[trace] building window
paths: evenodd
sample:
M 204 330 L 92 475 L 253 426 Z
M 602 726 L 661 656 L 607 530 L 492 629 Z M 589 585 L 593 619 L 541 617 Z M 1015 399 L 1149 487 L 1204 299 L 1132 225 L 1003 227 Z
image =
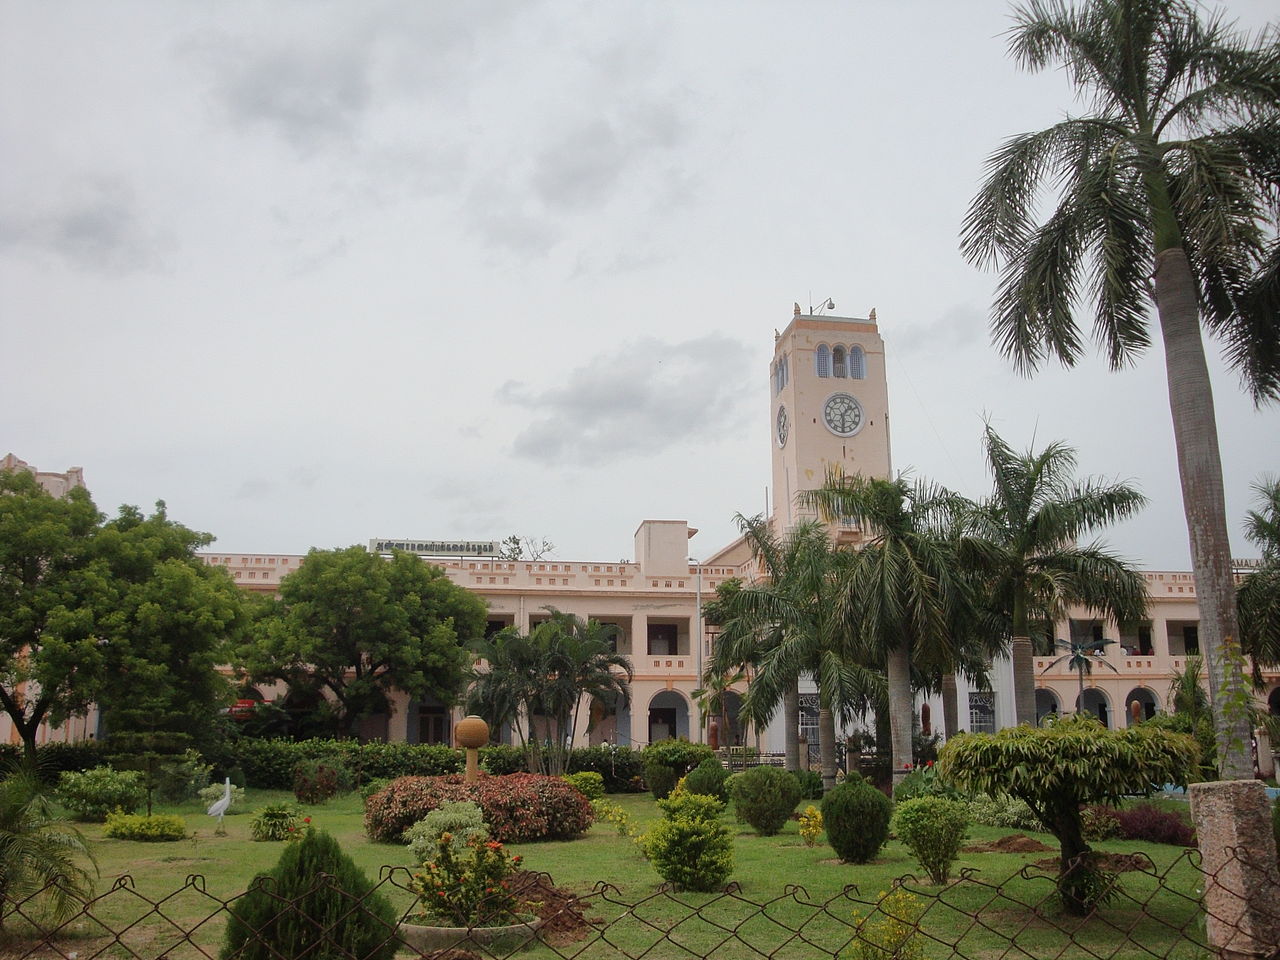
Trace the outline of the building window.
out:
M 816 375 L 821 378 L 825 378 L 831 376 L 831 357 L 830 348 L 824 344 L 820 344 L 817 348 L 815 354 Z
M 801 694 L 799 698 L 799 736 L 807 741 L 810 747 L 818 745 L 820 740 L 819 713 L 819 699 L 817 695 L 811 694 Z M 807 758 L 801 757 L 802 765 Z
M 979 733 L 992 733 L 996 732 L 994 701 L 994 692 L 969 692 L 970 732 Z
M 840 346 L 836 346 L 833 351 L 833 358 L 834 376 L 838 379 L 847 377 L 845 348 Z
M 848 358 L 849 376 L 855 379 L 865 379 L 865 358 L 863 350 L 860 346 L 854 345 L 850 347 Z

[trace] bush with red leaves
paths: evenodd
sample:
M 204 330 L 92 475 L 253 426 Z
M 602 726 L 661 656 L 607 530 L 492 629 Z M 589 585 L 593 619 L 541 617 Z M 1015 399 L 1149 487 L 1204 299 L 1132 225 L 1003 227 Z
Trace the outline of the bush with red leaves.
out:
M 1197 843 L 1194 829 L 1176 812 L 1162 810 L 1153 804 L 1143 803 L 1117 811 L 1121 836 L 1126 839 L 1193 847 Z
M 399 842 L 404 831 L 445 802 L 469 800 L 480 806 L 492 839 L 502 843 L 514 843 L 571 839 L 583 833 L 594 821 L 591 805 L 580 792 L 560 778 L 523 773 L 502 776 L 481 776 L 474 785 L 467 785 L 461 775 L 430 777 L 401 777 L 367 799 L 365 810 L 366 834 L 375 841 Z

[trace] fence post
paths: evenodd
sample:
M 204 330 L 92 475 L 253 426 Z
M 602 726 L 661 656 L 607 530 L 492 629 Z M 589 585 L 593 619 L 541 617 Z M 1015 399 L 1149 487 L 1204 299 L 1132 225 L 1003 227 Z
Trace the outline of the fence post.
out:
M 1260 781 L 1233 780 L 1192 784 L 1189 789 L 1192 816 L 1196 824 L 1203 876 L 1206 931 L 1209 943 L 1221 960 L 1272 960 L 1280 954 L 1280 873 L 1266 790 Z

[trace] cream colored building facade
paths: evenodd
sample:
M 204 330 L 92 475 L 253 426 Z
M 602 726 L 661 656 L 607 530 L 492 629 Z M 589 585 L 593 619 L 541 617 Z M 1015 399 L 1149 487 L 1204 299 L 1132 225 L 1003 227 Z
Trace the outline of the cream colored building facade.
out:
M 630 704 L 581 712 L 575 742 L 639 746 L 668 736 L 707 737 L 694 693 L 715 641 L 715 631 L 704 623 L 703 607 L 724 579 L 756 577 L 755 563 L 741 540 L 710 551 L 690 546 L 697 531 L 684 520 L 644 520 L 636 530 L 631 561 L 504 560 L 493 557 L 431 555 L 423 559 L 441 567 L 454 582 L 482 596 L 489 605 L 489 629 L 514 626 L 525 632 L 547 616 L 548 607 L 619 627 L 618 651 L 630 657 L 634 672 Z M 893 473 L 884 342 L 873 309 L 865 319 L 802 313 L 797 305 L 788 326 L 777 334 L 769 374 L 773 523 L 783 531 L 803 516 L 795 504 L 798 492 L 819 487 L 830 470 L 887 477 Z M 1113 726 L 1129 724 L 1134 701 L 1141 716 L 1167 710 L 1169 682 L 1196 647 L 1197 612 L 1193 581 L 1189 572 L 1145 572 L 1151 603 L 1148 622 L 1127 632 L 1077 609 L 1055 627 L 1055 637 L 1114 639 L 1104 658 L 1115 671 L 1099 663 L 1085 679 L 1084 706 Z M 390 714 L 368 724 L 367 735 L 414 742 L 449 742 L 460 710 L 400 697 L 392 699 Z M 991 689 L 976 689 L 959 677 L 959 728 L 992 731 L 1014 723 L 1011 666 L 1000 658 L 991 665 Z M 305 555 L 210 551 L 200 554 L 206 563 L 222 567 L 243 589 L 270 593 L 305 561 Z M 1049 656 L 1036 659 L 1038 713 L 1075 710 L 1079 677 Z M 941 732 L 943 711 L 940 697 L 921 697 L 916 704 L 924 729 Z M 817 736 L 816 692 L 802 688 L 802 730 L 814 744 Z M 761 748 L 775 753 L 783 749 L 781 717 L 759 735 Z M 45 735 L 57 739 L 83 737 L 96 726 L 88 717 Z M 1280 714 L 1280 673 L 1268 672 L 1262 700 Z M 65 474 L 36 474 L 54 485 L 83 485 L 82 473 L 75 467 Z M 851 523 L 834 529 L 838 542 L 856 547 L 863 534 Z M 721 740 L 735 741 L 744 735 L 734 722 Z M 4 469 L 33 469 L 9 454 Z M 285 691 L 262 686 L 257 693 L 269 698 Z M 871 729 L 870 717 L 854 727 Z M 0 736 L 9 722 L 0 718 Z

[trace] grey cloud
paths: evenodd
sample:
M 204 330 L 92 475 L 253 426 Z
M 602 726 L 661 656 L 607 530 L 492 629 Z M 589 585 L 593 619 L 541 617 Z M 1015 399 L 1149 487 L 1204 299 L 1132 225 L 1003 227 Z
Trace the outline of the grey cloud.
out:
M 243 481 L 233 496 L 239 500 L 260 500 L 267 499 L 275 495 L 278 490 L 278 483 L 262 478 L 249 478 Z
M 52 252 L 77 267 L 111 271 L 132 271 L 158 266 L 162 238 L 143 223 L 133 190 L 126 185 L 112 180 L 95 179 L 83 182 L 74 189 L 75 196 L 53 209 L 23 218 L 12 217 L 0 220 L 0 249 L 7 248 Z
M 228 41 L 209 49 L 209 60 L 214 70 L 214 89 L 219 100 L 232 122 L 249 127 L 262 127 L 278 135 L 300 152 L 308 153 L 337 141 L 352 139 L 371 100 L 367 45 L 349 37 L 347 42 L 323 50 L 300 47 L 256 49 Z
M 966 347 L 979 343 L 986 344 L 987 326 L 987 315 L 973 305 L 954 305 L 932 322 L 903 325 L 894 331 L 895 349 L 907 354 L 923 350 L 936 350 L 941 347 Z
M 470 193 L 463 206 L 466 220 L 472 232 L 489 246 L 528 256 L 541 256 L 551 249 L 560 239 L 560 232 L 546 220 L 529 214 L 523 200 L 494 179 L 476 186 Z
M 683 442 L 711 439 L 744 421 L 752 377 L 742 375 L 756 359 L 746 344 L 717 334 L 681 343 L 665 343 L 645 338 L 569 372 L 562 387 L 538 390 L 517 382 L 507 382 L 496 392 L 500 402 L 523 407 L 537 418 L 515 437 L 513 448 L 516 455 L 529 460 L 557 463 L 597 464 L 630 456 L 649 456 Z

